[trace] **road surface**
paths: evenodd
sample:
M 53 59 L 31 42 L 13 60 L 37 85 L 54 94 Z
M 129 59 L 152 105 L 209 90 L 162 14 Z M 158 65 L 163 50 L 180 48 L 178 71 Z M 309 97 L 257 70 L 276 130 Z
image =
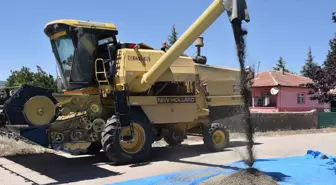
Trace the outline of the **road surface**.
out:
M 208 151 L 202 144 L 201 138 L 194 138 L 187 141 L 188 145 L 184 145 L 170 148 L 166 147 L 154 147 L 151 161 L 137 165 L 117 166 L 113 166 L 106 163 L 104 157 L 83 156 L 79 157 L 61 156 L 54 154 L 45 154 L 17 157 L 0 158 L 0 184 L 9 185 L 42 184 L 64 184 L 93 185 L 106 184 L 167 173 L 178 171 L 201 168 L 221 166 L 228 163 L 240 160 L 245 151 L 245 147 L 246 143 L 241 139 L 232 140 L 231 145 L 227 150 L 217 153 L 208 153 Z M 329 145 L 336 142 L 336 133 L 320 133 L 318 134 L 312 134 L 269 137 L 259 137 L 254 141 L 256 142 L 255 149 L 257 158 L 265 158 L 282 157 L 304 155 L 308 149 L 318 150 L 324 153 L 336 156 L 336 148 Z

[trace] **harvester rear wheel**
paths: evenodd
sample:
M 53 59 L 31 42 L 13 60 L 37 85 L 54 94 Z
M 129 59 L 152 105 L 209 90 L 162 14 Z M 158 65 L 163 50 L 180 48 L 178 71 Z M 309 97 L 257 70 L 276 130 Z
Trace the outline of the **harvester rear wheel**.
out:
M 222 151 L 229 145 L 229 138 L 230 138 L 228 130 L 222 124 L 218 123 L 212 123 L 211 125 L 204 128 L 203 137 L 203 139 L 204 143 L 209 150 L 213 152 L 217 152 Z
M 185 137 L 186 136 L 184 132 L 179 131 L 175 131 L 169 130 L 167 134 L 164 135 L 164 139 L 166 143 L 170 146 L 174 146 L 179 145 L 184 141 Z
M 150 123 L 146 117 L 146 116 L 138 112 L 133 112 L 131 116 L 131 120 L 133 121 L 133 125 L 135 137 L 132 141 L 126 142 L 121 142 L 119 139 L 119 135 L 123 135 L 130 131 L 129 129 L 125 129 L 120 132 L 120 134 L 117 130 L 118 126 L 117 120 L 115 115 L 110 118 L 105 125 L 105 129 L 102 134 L 102 144 L 106 155 L 109 160 L 117 165 L 125 164 L 134 163 L 144 160 L 148 157 L 151 151 L 153 140 L 152 128 Z

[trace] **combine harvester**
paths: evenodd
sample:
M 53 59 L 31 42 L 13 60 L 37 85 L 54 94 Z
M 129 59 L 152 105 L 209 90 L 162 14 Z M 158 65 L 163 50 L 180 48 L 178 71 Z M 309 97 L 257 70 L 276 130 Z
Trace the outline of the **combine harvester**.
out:
M 249 21 L 245 0 L 215 0 L 189 28 L 167 52 L 164 48 L 156 50 L 145 44 L 119 43 L 116 37 L 118 33 L 116 27 L 112 24 L 73 20 L 57 20 L 47 24 L 44 31 L 50 40 L 65 91 L 61 93 L 54 93 L 47 89 L 23 84 L 12 96 L 9 89 L 1 89 L 0 97 L 0 125 L 33 142 L 42 146 L 71 153 L 98 153 L 102 148 L 109 160 L 119 164 L 134 163 L 146 159 L 149 155 L 154 141 L 164 138 L 169 145 L 179 145 L 189 132 L 203 135 L 205 145 L 212 151 L 221 151 L 229 144 L 229 134 L 227 129 L 216 121 L 240 114 L 242 102 L 239 88 L 241 71 L 232 69 L 215 67 L 206 64 L 206 57 L 198 55 L 194 58 L 180 55 L 196 40 L 197 49 L 203 46 L 202 39 L 198 37 L 226 10 L 236 37 L 243 33 L 236 32 L 243 20 Z M 336 160 L 333 156 L 323 155 L 319 152 L 309 150 L 306 156 L 283 159 L 256 159 L 255 167 L 277 180 L 281 184 L 327 185 L 335 184 Z M 219 168 L 211 168 L 206 170 L 157 176 L 149 179 L 142 179 L 120 183 L 120 185 L 131 184 L 163 183 L 168 184 L 195 184 L 220 174 L 230 174 L 236 171 Z M 247 168 L 242 161 L 226 165 L 238 168 Z
M 1 119 L 6 128 L 33 142 L 42 146 L 71 153 L 98 153 L 102 148 L 108 159 L 118 164 L 134 163 L 145 159 L 149 156 L 153 142 L 164 138 L 169 145 L 178 145 L 186 138 L 187 133 L 203 134 L 204 144 L 212 151 L 221 151 L 229 145 L 229 131 L 222 125 L 215 121 L 241 114 L 240 107 L 243 103 L 240 94 L 240 71 L 234 69 L 215 67 L 206 64 L 206 57 L 200 55 L 194 58 L 181 55 L 195 40 L 197 48 L 203 46 L 201 34 L 226 10 L 233 26 L 241 26 L 242 20 L 249 21 L 245 0 L 215 0 L 205 11 L 189 28 L 167 52 L 165 48 L 156 50 L 145 44 L 120 43 L 117 39 L 118 32 L 114 24 L 72 20 L 58 20 L 48 23 L 45 27 L 44 32 L 50 39 L 52 47 L 65 91 L 61 93 L 54 93 L 47 89 L 28 85 L 24 85 L 10 98 L 7 91 L 7 98 L 2 107 Z

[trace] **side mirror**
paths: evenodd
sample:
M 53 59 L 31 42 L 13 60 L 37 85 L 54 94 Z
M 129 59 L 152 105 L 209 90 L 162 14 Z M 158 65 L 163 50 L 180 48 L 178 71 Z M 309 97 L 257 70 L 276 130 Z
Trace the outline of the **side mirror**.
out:
M 109 57 L 111 61 L 117 60 L 116 59 L 117 53 L 117 46 L 116 48 L 115 44 L 111 43 L 112 44 L 108 44 L 107 47 L 109 53 Z
M 77 32 L 77 37 L 79 38 L 84 35 L 84 29 L 81 27 L 77 27 L 76 29 L 75 27 L 76 34 Z
M 115 44 L 111 43 L 112 44 L 108 44 L 107 47 L 109 55 L 110 63 L 110 75 L 115 74 L 116 70 L 115 65 L 117 57 L 117 48 Z

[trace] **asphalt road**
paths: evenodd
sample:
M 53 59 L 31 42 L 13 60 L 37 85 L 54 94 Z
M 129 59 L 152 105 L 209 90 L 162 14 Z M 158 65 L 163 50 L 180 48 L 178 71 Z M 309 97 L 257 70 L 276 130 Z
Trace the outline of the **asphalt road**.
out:
M 246 143 L 238 139 L 233 140 L 230 147 L 225 151 L 217 153 L 208 153 L 208 150 L 204 147 L 200 138 L 193 138 L 185 142 L 189 145 L 183 145 L 171 148 L 165 147 L 154 147 L 151 161 L 136 165 L 118 166 L 113 166 L 106 163 L 104 156 L 83 156 L 79 157 L 61 156 L 53 154 L 31 155 L 32 156 L 0 158 L 0 184 L 7 185 L 46 184 L 81 184 L 86 185 L 95 184 L 95 185 L 112 183 L 127 180 L 178 171 L 200 168 L 221 166 L 234 161 L 241 160 L 241 155 L 244 155 Z M 308 149 L 318 150 L 324 153 L 336 156 L 336 148 L 332 147 L 336 140 L 336 133 L 322 133 L 318 134 L 314 134 L 268 137 L 260 137 L 255 140 L 256 143 L 255 148 L 257 158 L 266 158 L 304 155 Z

